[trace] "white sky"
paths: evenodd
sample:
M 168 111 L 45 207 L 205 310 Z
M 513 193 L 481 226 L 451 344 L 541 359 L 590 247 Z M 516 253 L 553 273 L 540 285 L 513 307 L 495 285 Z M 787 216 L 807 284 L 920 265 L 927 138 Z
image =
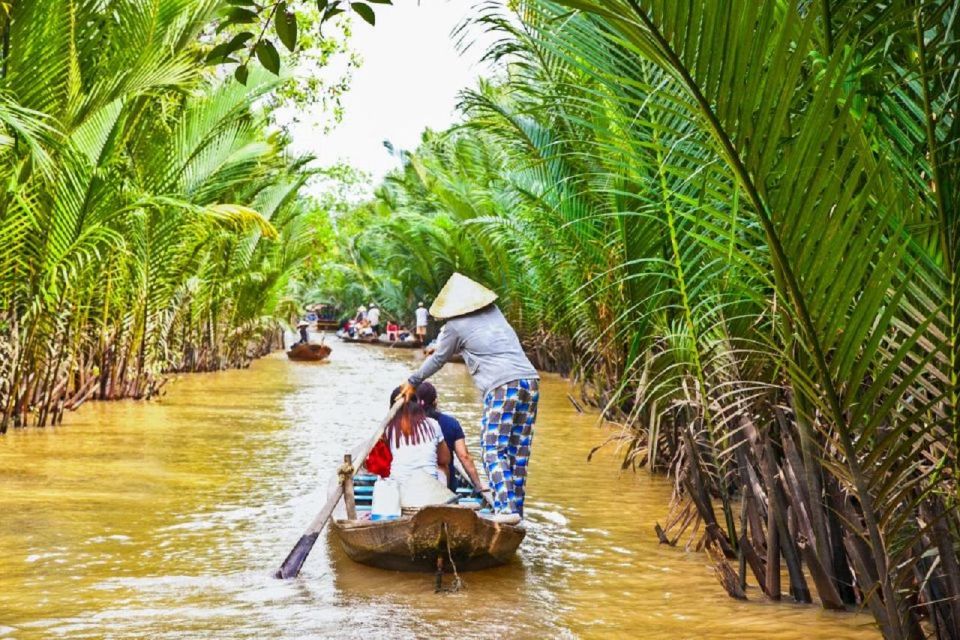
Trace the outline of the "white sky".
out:
M 462 88 L 474 86 L 485 67 L 478 63 L 484 48 L 476 45 L 460 57 L 451 34 L 477 0 L 421 0 L 397 0 L 395 5 L 374 5 L 378 23 L 372 27 L 355 16 L 350 46 L 362 57 L 362 64 L 354 73 L 351 89 L 343 98 L 344 120 L 328 134 L 322 134 L 322 117 L 312 118 L 301 114 L 302 122 L 292 127 L 295 151 L 314 153 L 321 165 L 326 166 L 343 161 L 371 174 L 375 185 L 388 170 L 398 167 L 398 160 L 383 147 L 383 140 L 390 140 L 396 148 L 410 150 L 417 148 L 423 129 L 441 130 L 456 121 L 455 107 L 457 94 Z

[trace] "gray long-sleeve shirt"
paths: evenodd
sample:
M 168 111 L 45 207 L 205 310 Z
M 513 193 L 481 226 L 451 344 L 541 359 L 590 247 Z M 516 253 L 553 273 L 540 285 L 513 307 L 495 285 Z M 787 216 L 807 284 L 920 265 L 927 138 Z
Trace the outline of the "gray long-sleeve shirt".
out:
M 415 386 L 436 373 L 456 353 L 460 351 L 476 385 L 484 394 L 501 385 L 519 379 L 539 379 L 539 375 L 526 356 L 515 332 L 495 304 L 471 314 L 448 319 L 439 336 L 436 351 L 426 359 L 420 369 L 409 377 L 409 383 Z

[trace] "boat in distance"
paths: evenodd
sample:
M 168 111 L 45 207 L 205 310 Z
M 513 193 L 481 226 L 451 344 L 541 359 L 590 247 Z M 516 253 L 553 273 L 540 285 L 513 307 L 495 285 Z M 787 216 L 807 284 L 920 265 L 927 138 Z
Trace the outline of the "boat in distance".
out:
M 286 352 L 289 359 L 296 361 L 321 361 L 327 358 L 332 351 L 330 347 L 324 344 L 312 344 L 298 343 Z

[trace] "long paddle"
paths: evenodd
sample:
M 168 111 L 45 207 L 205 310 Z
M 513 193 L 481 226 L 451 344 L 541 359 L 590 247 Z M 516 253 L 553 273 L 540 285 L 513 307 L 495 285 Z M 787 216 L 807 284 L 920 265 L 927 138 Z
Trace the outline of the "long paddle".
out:
M 297 576 L 320 534 L 343 495 L 343 482 L 335 482 L 335 486 L 329 491 L 327 501 L 296 544 L 273 577 L 280 579 L 289 579 Z M 396 401 L 372 437 L 359 445 L 352 452 L 353 465 L 355 469 L 360 468 L 371 451 L 383 434 L 388 424 L 405 402 L 405 398 L 401 396 Z

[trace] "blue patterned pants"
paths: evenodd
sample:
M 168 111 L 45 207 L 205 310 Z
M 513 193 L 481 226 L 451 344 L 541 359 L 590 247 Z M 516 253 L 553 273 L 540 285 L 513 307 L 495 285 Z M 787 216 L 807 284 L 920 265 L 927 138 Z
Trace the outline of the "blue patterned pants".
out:
M 523 513 L 527 465 L 530 454 L 539 398 L 539 381 L 535 379 L 521 379 L 498 387 L 487 393 L 484 399 L 484 410 L 481 422 L 481 445 L 483 461 L 493 495 L 494 509 L 497 513 Z

